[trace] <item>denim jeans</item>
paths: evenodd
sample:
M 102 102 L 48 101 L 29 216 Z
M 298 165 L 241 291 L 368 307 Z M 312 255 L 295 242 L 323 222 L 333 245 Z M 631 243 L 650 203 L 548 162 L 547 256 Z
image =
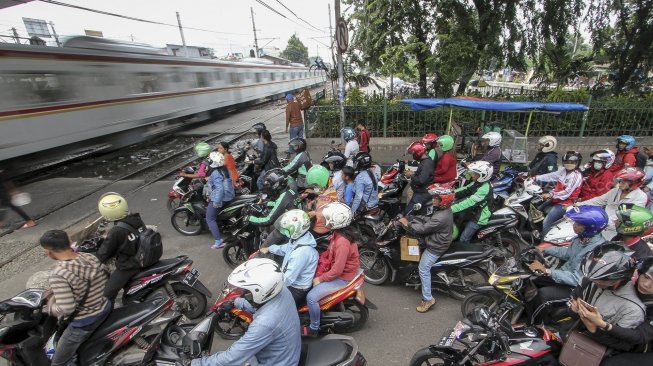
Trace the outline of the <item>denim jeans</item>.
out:
M 89 338 L 92 334 L 103 322 L 110 313 L 108 310 L 105 317 L 87 326 L 78 328 L 70 325 L 64 330 L 57 344 L 54 356 L 51 363 L 52 366 L 73 366 L 77 364 L 77 351 L 80 345 Z
M 432 300 L 433 298 L 431 288 L 431 269 L 438 260 L 439 256 L 432 254 L 427 248 L 422 254 L 419 264 L 419 273 L 421 284 L 422 296 L 423 300 Z
M 303 138 L 304 127 L 303 124 L 297 127 L 289 127 L 289 131 L 290 139 L 291 140 L 295 138 Z
M 554 204 L 546 216 L 543 221 L 543 230 L 542 237 L 544 237 L 549 231 L 555 222 L 561 219 L 564 215 L 566 211 L 565 206 L 558 204 Z
M 319 300 L 325 296 L 330 294 L 344 287 L 349 282 L 339 278 L 332 281 L 319 283 L 318 285 L 313 287 L 308 293 L 306 297 L 310 319 L 310 328 L 314 330 L 318 330 L 320 325 L 320 311 Z
M 260 174 L 256 182 L 257 186 L 259 192 L 262 192 L 264 187 L 264 181 L 263 181 L 266 171 L 263 169 Z
M 209 201 L 206 214 L 206 219 L 207 225 L 215 240 L 221 240 L 221 234 L 218 226 L 217 219 L 219 213 L 222 209 L 222 207 L 215 208 L 213 202 Z
M 460 236 L 459 241 L 469 243 L 474 237 L 474 236 L 480 227 L 476 222 L 472 221 L 468 221 L 463 231 Z

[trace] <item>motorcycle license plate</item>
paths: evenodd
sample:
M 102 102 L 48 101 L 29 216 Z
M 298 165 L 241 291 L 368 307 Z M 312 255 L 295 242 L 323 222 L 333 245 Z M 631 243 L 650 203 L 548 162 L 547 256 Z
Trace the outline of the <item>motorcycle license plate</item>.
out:
M 455 341 L 456 337 L 456 333 L 454 329 L 452 328 L 448 328 L 443 334 L 443 335 L 441 339 L 438 344 L 438 346 L 443 347 L 452 347 Z
M 189 273 L 188 272 L 182 282 L 187 285 L 191 287 L 193 286 L 198 279 L 200 275 L 200 272 L 196 269 L 192 269 Z

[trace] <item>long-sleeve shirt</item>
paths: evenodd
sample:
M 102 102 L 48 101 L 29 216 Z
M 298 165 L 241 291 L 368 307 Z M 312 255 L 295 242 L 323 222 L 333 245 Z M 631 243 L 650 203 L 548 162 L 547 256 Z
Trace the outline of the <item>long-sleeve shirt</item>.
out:
M 638 292 L 637 294 L 640 299 L 646 306 L 646 318 L 644 322 L 635 328 L 624 327 L 614 324 L 611 330 L 607 333 L 621 341 L 621 345 L 613 345 L 615 348 L 627 351 L 642 352 L 646 349 L 650 352 L 653 348 L 653 295 L 645 295 Z
M 353 167 L 353 160 L 359 152 L 359 145 L 357 141 L 355 140 L 351 140 L 346 143 L 344 155 L 347 160 L 347 165 Z
M 79 310 L 72 322 L 72 326 L 85 326 L 93 323 L 93 318 L 106 311 L 109 302 L 103 293 L 108 277 L 106 272 L 98 258 L 89 253 L 78 253 L 75 259 L 57 262 L 49 277 L 49 284 L 54 294 L 54 302 L 48 309 L 49 313 L 55 316 L 67 316 L 72 314 L 77 307 Z M 86 299 L 81 303 L 86 293 Z
M 420 161 L 417 169 L 411 178 L 410 183 L 411 187 L 415 193 L 428 193 L 428 187 L 433 181 L 433 174 L 435 170 L 435 162 L 429 157 L 427 156 Z
M 332 176 L 331 184 L 333 188 L 336 192 L 336 195 L 339 200 L 344 200 L 344 194 L 346 183 L 345 184 L 343 177 L 342 172 L 343 171 L 339 170 L 333 173 L 333 178 Z
M 287 103 L 286 110 L 286 128 L 291 127 L 300 127 L 303 123 L 303 119 L 301 113 L 301 109 L 299 103 L 293 100 Z
M 260 158 L 255 160 L 254 164 L 261 166 L 265 171 L 269 170 L 280 166 L 277 155 L 277 145 L 273 142 L 269 142 L 268 144 L 264 144 L 263 152 Z
M 354 184 L 352 183 L 347 183 L 349 184 L 345 184 L 345 186 L 343 194 L 343 200 L 345 204 L 351 207 L 354 197 Z
M 136 269 L 140 267 L 134 258 L 137 251 L 137 244 L 129 240 L 130 232 L 128 229 L 116 225 L 119 221 L 125 223 L 138 230 L 145 225 L 143 221 L 138 213 L 133 213 L 122 219 L 115 222 L 113 227 L 108 231 L 106 239 L 102 241 L 99 249 L 95 254 L 98 259 L 103 263 L 114 257 L 116 258 L 116 267 L 121 270 L 127 270 Z
M 489 182 L 478 183 L 474 181 L 466 186 L 465 186 L 455 190 L 456 200 L 457 201 L 451 208 L 454 214 L 465 211 L 472 212 L 471 209 L 476 212 L 472 215 L 478 225 L 485 225 L 488 221 L 491 215 L 491 212 L 489 206 L 489 200 L 492 194 L 491 186 Z
M 359 268 L 359 256 L 357 244 L 351 242 L 345 237 L 336 231 L 333 235 L 327 251 L 329 262 L 332 263 L 331 268 L 326 272 L 320 275 L 318 278 L 320 282 L 329 282 L 339 278 L 346 281 L 350 281 L 357 275 Z
M 543 152 L 539 151 L 529 165 L 529 175 L 532 176 L 551 173 L 552 172 L 557 171 L 557 153 L 552 151 L 550 152 Z
M 285 166 L 282 169 L 286 174 L 295 178 L 299 176 L 305 177 L 308 170 L 311 166 L 311 160 L 308 152 L 304 151 L 295 155 L 295 157 Z
M 284 287 L 279 294 L 267 302 L 253 314 L 253 320 L 244 335 L 230 346 L 226 351 L 217 353 L 213 355 L 192 361 L 192 366 L 227 366 L 242 365 L 253 357 L 257 359 L 259 366 L 298 365 L 301 353 L 301 339 L 300 324 L 295 302 L 289 290 Z
M 630 192 L 622 199 L 620 198 L 622 192 L 617 186 L 604 194 L 576 204 L 579 205 L 589 205 L 603 207 L 609 217 L 607 229 L 615 230 L 615 224 L 614 222 L 617 218 L 616 213 L 620 204 L 627 203 L 632 203 L 636 205 L 644 207 L 647 205 L 648 197 L 645 192 L 638 188 Z
M 452 242 L 452 237 L 453 215 L 452 210 L 448 208 L 443 210 L 437 210 L 430 216 L 412 216 L 409 221 L 408 230 L 413 233 L 420 236 L 425 236 L 424 241 L 428 251 L 437 256 L 440 256 L 448 250 Z
M 585 244 L 581 239 L 577 237 L 573 239 L 568 247 L 557 247 L 555 246 L 544 249 L 544 253 L 551 255 L 566 261 L 559 269 L 551 269 L 551 277 L 555 282 L 572 286 L 578 286 L 583 276 L 580 268 L 586 254 L 593 250 L 596 247 L 604 243 L 605 239 L 600 235 L 597 235 L 585 240 Z
M 368 170 L 364 170 L 358 173 L 354 181 L 354 198 L 351 206 L 352 212 L 356 213 L 361 206 L 361 203 L 365 203 L 365 207 L 369 209 L 377 207 L 378 203 L 378 194 L 377 187 L 370 177 L 371 173 L 368 173 Z
M 225 154 L 224 153 L 225 162 L 225 166 L 229 172 L 230 177 L 235 188 L 239 179 L 239 174 L 237 170 L 235 160 L 233 156 L 229 153 Z
M 501 148 L 497 146 L 491 148 L 482 155 L 474 158 L 473 161 L 485 161 L 489 163 L 493 166 L 493 177 L 496 177 L 498 175 L 500 168 L 502 156 Z
M 582 175 L 577 169 L 568 172 L 565 168 L 560 168 L 558 171 L 536 176 L 535 179 L 542 182 L 556 182 L 555 188 L 551 193 L 551 202 L 555 204 L 570 205 L 578 198 L 583 180 Z
M 287 243 L 282 245 L 271 245 L 268 250 L 274 254 L 279 255 L 284 257 L 281 268 L 283 275 L 283 281 L 286 286 L 301 289 L 308 289 L 311 287 L 317 266 L 319 256 L 316 249 L 317 244 L 313 236 L 310 232 L 306 232 L 303 236 L 295 240 L 291 240 Z
M 359 151 L 369 153 L 370 151 L 369 144 L 370 138 L 368 129 L 364 129 L 359 131 L 358 135 Z
M 590 174 L 586 177 L 581 187 L 579 198 L 582 201 L 588 200 L 601 195 L 609 191 L 613 185 L 614 174 L 610 171 L 602 168 L 600 171 L 596 172 L 591 170 Z
M 638 151 L 638 147 L 634 147 L 629 150 L 618 150 L 615 156 L 615 160 L 613 164 L 609 169 L 612 172 L 616 174 L 617 173 L 628 165 L 628 166 L 632 167 L 636 167 L 636 156 Z
M 260 226 L 268 226 L 272 224 L 286 211 L 294 208 L 298 197 L 298 195 L 292 188 L 288 188 L 278 196 L 276 200 L 268 203 L 267 205 L 270 209 L 267 215 L 263 217 L 248 216 L 247 219 L 252 224 Z
M 214 169 L 210 176 L 208 181 L 211 189 L 210 200 L 215 204 L 222 206 L 224 202 L 229 202 L 235 198 L 235 193 L 233 184 L 226 168 L 217 168 L 219 169 Z
M 456 178 L 457 172 L 456 165 L 456 161 L 451 153 L 446 152 L 441 155 L 437 161 L 436 168 L 434 174 L 434 183 L 448 183 L 454 181 Z

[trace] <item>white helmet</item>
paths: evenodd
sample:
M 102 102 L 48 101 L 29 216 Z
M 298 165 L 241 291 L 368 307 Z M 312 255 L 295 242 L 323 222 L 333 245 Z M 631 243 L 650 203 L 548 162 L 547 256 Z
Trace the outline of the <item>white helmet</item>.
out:
M 219 152 L 215 151 L 209 154 L 209 159 L 211 160 L 211 164 L 209 165 L 213 168 L 223 167 L 225 163 L 225 159 L 223 154 Z
M 550 152 L 554 150 L 556 148 L 557 144 L 557 140 L 554 136 L 547 135 L 542 137 L 538 140 L 538 143 L 543 145 L 542 152 Z
M 311 222 L 310 223 L 310 218 L 305 211 L 298 209 L 294 209 L 286 212 L 278 218 L 274 224 L 274 227 L 283 235 L 291 239 L 297 239 L 304 235 L 309 230 Z
M 325 220 L 325 225 L 328 229 L 333 230 L 342 228 L 346 227 L 351 223 L 353 216 L 352 212 L 349 206 L 339 202 L 333 202 L 326 205 L 322 208 L 322 214 Z
M 274 260 L 263 258 L 253 258 L 243 263 L 233 270 L 227 280 L 230 285 L 249 291 L 252 296 L 252 300 L 258 305 L 262 305 L 276 296 L 284 288 L 283 275 L 279 266 Z
M 493 166 L 489 163 L 485 161 L 473 161 L 468 166 L 468 171 L 479 174 L 481 176 L 476 180 L 479 182 L 485 182 L 490 180 L 493 174 Z
M 489 140 L 489 146 L 492 147 L 500 146 L 502 139 L 502 137 L 500 133 L 492 131 L 482 135 L 481 139 L 485 139 Z

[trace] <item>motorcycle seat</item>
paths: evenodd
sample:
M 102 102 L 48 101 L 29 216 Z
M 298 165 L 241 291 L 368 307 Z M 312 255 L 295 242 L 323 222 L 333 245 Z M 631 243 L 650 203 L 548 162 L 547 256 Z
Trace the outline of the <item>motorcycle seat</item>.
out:
M 177 256 L 179 257 L 164 259 L 159 261 L 153 265 L 146 268 L 142 271 L 133 276 L 132 278 L 139 278 L 148 276 L 164 272 L 169 270 L 177 266 L 184 261 L 188 260 L 188 256 Z
M 305 344 L 307 343 L 302 343 L 302 347 L 299 365 L 324 366 L 328 366 L 340 364 L 346 361 L 350 357 L 352 350 L 347 344 L 336 339 L 331 339 L 327 340 L 322 340 Z
M 241 195 L 237 196 L 224 207 L 229 207 L 235 205 L 241 204 L 245 202 L 249 202 L 255 200 L 257 197 L 257 195 Z
M 120 328 L 133 326 L 141 322 L 149 317 L 156 316 L 156 310 L 162 305 L 162 301 L 168 301 L 164 298 L 158 298 L 152 301 L 148 301 L 141 303 L 134 303 L 120 308 L 114 309 L 112 311 L 86 342 L 90 342 L 96 339 L 103 338 Z
M 512 217 L 490 217 L 489 221 L 484 225 L 481 227 L 487 227 L 492 226 L 505 224 L 507 223 L 515 220 L 515 218 L 511 216 Z
M 484 252 L 478 251 L 468 251 L 448 252 L 442 255 L 439 259 L 439 261 L 445 260 L 462 259 L 474 260 L 488 256 L 493 252 L 493 250 L 489 250 Z

